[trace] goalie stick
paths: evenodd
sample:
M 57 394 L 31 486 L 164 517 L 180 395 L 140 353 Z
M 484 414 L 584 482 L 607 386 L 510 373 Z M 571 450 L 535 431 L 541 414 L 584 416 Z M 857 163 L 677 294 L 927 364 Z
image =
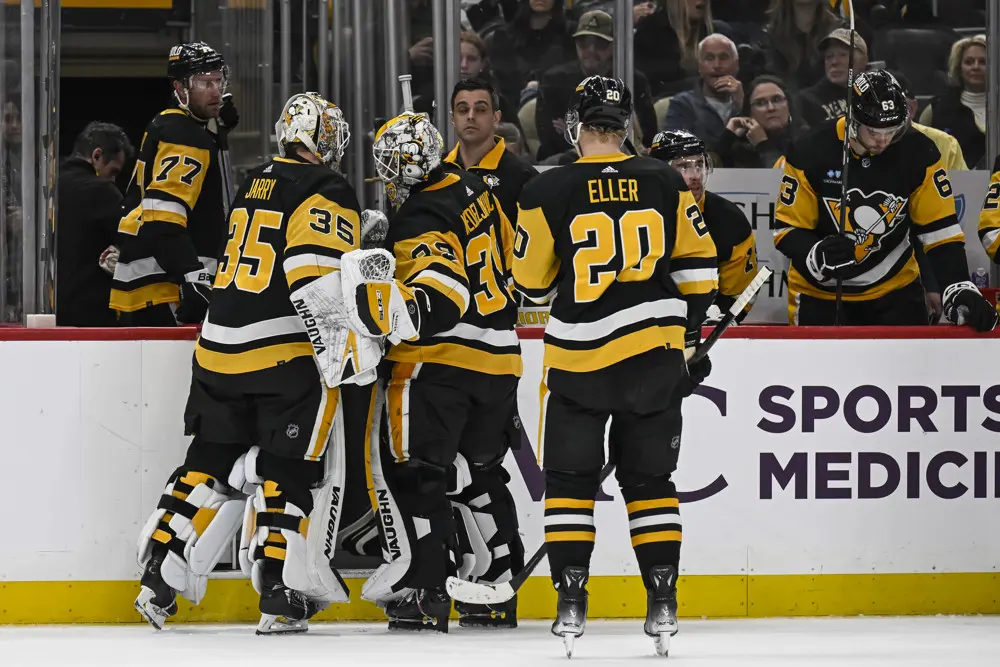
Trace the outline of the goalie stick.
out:
M 467 581 L 452 577 L 447 577 L 446 590 L 453 599 L 472 604 L 501 604 L 511 599 L 525 582 L 547 553 L 547 543 L 543 542 L 525 565 L 523 569 L 508 582 L 493 585 Z M 705 357 L 711 349 L 740 313 L 753 299 L 773 273 L 768 267 L 762 267 L 757 275 L 735 301 L 724 317 L 692 355 L 688 363 L 694 363 Z M 601 485 L 616 467 L 613 463 L 607 463 L 601 471 L 600 481 Z

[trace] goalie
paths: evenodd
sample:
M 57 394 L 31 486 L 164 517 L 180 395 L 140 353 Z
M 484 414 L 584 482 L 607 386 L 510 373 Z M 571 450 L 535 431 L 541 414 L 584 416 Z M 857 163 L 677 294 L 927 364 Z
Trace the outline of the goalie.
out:
M 355 192 L 337 170 L 350 136 L 341 110 L 313 92 L 289 98 L 275 127 L 280 156 L 250 172 L 236 198 L 228 222 L 228 239 L 213 287 L 213 301 L 195 349 L 192 382 L 185 414 L 185 433 L 194 436 L 183 464 L 172 474 L 157 507 L 138 540 L 139 562 L 144 569 L 136 609 L 157 629 L 175 612 L 178 592 L 196 605 L 206 592 L 207 577 L 242 524 L 240 562 L 260 596 L 261 619 L 257 634 L 306 630 L 309 618 L 331 602 L 346 602 L 349 594 L 339 574 L 330 567 L 344 482 L 343 412 L 338 388 L 343 382 L 369 383 L 382 352 L 377 343 L 338 324 L 340 256 L 359 247 L 362 221 Z
M 442 162 L 442 138 L 425 115 L 405 113 L 387 122 L 376 134 L 374 148 L 377 171 L 395 211 L 390 221 L 385 251 L 372 251 L 354 265 L 355 252 L 344 257 L 343 286 L 346 301 L 354 294 L 355 326 L 395 344 L 386 357 L 392 362 L 384 402 L 371 451 L 371 464 L 386 563 L 364 585 L 361 596 L 385 608 L 390 629 L 447 631 L 451 602 L 445 591 L 445 577 L 456 574 L 502 584 L 523 567 L 523 550 L 518 533 L 516 514 L 502 463 L 508 448 L 520 442 L 520 422 L 516 417 L 516 384 L 522 368 L 518 338 L 513 330 L 518 310 L 507 286 L 512 258 L 512 230 L 496 200 L 480 178 Z M 497 609 L 459 607 L 461 625 L 515 625 L 513 605 Z M 395 264 L 394 274 L 376 280 L 366 266 L 379 262 Z M 452 553 L 472 552 L 454 563 Z

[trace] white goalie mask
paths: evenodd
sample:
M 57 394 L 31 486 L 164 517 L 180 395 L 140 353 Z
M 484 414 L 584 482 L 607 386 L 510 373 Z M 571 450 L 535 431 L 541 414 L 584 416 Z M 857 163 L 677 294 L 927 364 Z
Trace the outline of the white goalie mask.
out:
M 416 114 L 407 112 L 388 121 L 376 132 L 373 151 L 377 174 L 385 185 L 387 197 L 397 209 L 405 202 L 411 187 L 426 180 L 429 174 L 442 163 L 443 138 L 425 114 Z
M 275 126 L 279 155 L 285 158 L 288 145 L 300 144 L 312 153 L 323 165 L 336 169 L 339 165 L 350 139 L 350 130 L 342 111 L 335 105 L 313 91 L 294 95 L 287 101 Z

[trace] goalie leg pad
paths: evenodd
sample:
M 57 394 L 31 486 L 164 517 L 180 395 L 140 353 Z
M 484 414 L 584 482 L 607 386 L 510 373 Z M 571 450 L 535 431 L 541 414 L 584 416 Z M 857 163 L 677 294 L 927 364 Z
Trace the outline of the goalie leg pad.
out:
M 385 563 L 367 580 L 362 589 L 362 598 L 383 606 L 388 602 L 403 597 L 412 589 L 443 588 L 447 575 L 455 570 L 451 552 L 453 529 L 451 509 L 447 496 L 447 473 L 444 469 L 415 460 L 399 463 L 395 462 L 389 443 L 384 405 L 384 394 L 381 390 L 377 399 L 378 417 L 374 425 L 370 451 L 372 476 L 375 493 L 376 511 Z
M 471 484 L 453 499 L 458 524 L 459 544 L 465 548 L 460 549 L 461 558 L 459 572 L 460 578 L 493 585 L 509 581 L 524 566 L 524 549 L 518 528 L 518 521 L 514 501 L 507 487 L 510 477 L 501 464 L 486 467 L 472 466 Z
M 138 564 L 144 568 L 157 544 L 167 551 L 159 572 L 163 581 L 193 603 L 198 604 L 204 596 L 207 585 L 207 576 L 219 561 L 239 528 L 243 505 L 242 496 L 236 497 L 232 489 L 210 475 L 181 467 L 171 476 L 156 509 L 147 521 L 138 540 Z

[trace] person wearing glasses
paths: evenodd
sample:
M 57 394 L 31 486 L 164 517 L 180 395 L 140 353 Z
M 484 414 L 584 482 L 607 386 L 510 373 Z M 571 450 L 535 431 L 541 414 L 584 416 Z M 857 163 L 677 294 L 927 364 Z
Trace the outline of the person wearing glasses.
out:
M 792 101 L 785 83 L 779 78 L 764 74 L 750 83 L 747 99 L 748 116 L 736 116 L 730 120 L 716 147 L 716 155 L 721 166 L 729 168 L 774 168 L 786 153 L 793 138 L 798 135 L 799 124 L 792 110 Z

